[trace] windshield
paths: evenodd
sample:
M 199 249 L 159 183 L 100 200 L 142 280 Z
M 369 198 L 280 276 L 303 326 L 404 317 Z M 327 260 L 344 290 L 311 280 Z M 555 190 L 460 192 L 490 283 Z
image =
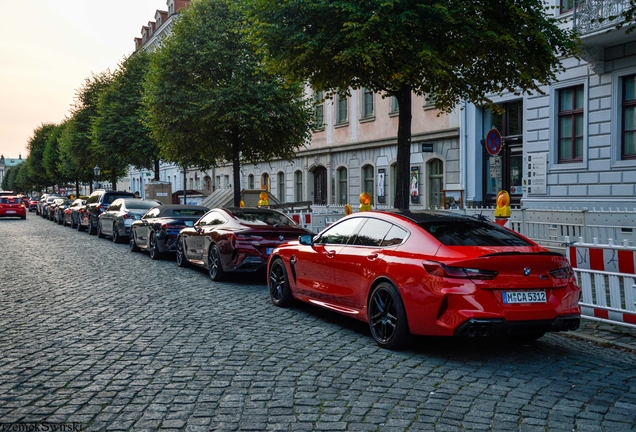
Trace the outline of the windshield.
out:
M 515 234 L 515 233 L 504 228 L 478 221 L 445 221 L 443 222 L 433 222 L 419 223 L 420 226 L 432 235 L 443 244 L 449 246 L 531 246 L 533 245 Z
M 240 223 L 248 225 L 259 225 L 282 226 L 296 226 L 297 224 L 292 220 L 281 213 L 273 212 L 263 212 L 265 211 L 251 212 L 248 210 L 244 211 L 235 211 L 231 213 L 238 219 Z

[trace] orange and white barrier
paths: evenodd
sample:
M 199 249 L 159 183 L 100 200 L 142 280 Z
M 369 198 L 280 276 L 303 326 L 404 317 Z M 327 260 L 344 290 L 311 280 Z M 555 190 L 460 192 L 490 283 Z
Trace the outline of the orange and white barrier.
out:
M 636 248 L 624 246 L 581 244 L 570 245 L 566 250 L 568 258 L 578 278 L 582 291 L 582 297 L 580 304 L 582 311 L 582 315 L 592 319 L 636 327 Z

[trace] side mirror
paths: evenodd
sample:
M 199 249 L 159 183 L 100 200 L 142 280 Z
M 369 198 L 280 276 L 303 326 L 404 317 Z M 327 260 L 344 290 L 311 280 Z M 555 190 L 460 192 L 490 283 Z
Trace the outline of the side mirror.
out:
M 298 239 L 300 244 L 303 245 L 307 245 L 311 246 L 313 242 L 313 236 L 308 234 L 304 235 L 300 235 Z

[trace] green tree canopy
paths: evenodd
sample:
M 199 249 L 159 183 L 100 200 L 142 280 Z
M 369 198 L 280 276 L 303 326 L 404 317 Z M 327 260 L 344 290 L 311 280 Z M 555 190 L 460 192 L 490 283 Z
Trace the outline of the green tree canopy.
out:
M 243 36 L 246 23 L 241 12 L 232 7 L 232 0 L 199 0 L 181 13 L 171 35 L 152 57 L 146 88 L 147 123 L 162 150 L 162 157 L 181 166 L 193 165 L 202 168 L 228 163 L 233 165 L 234 204 L 238 206 L 240 199 L 240 164 L 267 161 L 279 158 L 290 160 L 309 137 L 312 110 L 303 96 L 303 85 L 298 81 L 287 81 L 279 74 L 273 74 L 262 70 L 258 56 Z
M 100 155 L 93 145 L 91 138 L 91 121 L 98 115 L 97 108 L 99 96 L 112 80 L 112 73 L 108 70 L 99 74 L 93 74 L 91 78 L 86 78 L 82 87 L 76 92 L 75 103 L 66 129 L 61 138 L 60 151 L 63 156 L 72 158 L 73 163 L 69 165 L 69 169 L 77 169 L 75 176 L 69 176 L 81 182 L 90 182 L 94 178 L 93 169 L 95 165 L 101 163 Z
M 462 99 L 480 105 L 492 105 L 489 95 L 510 91 L 518 93 L 540 91 L 540 85 L 549 83 L 561 68 L 559 57 L 574 55 L 577 51 L 577 43 L 571 31 L 561 28 L 547 12 L 543 0 L 452 0 L 443 2 L 429 0 L 246 0 L 247 10 L 252 26 L 248 27 L 252 39 L 264 54 L 270 68 L 293 78 L 306 80 L 314 89 L 333 94 L 339 90 L 364 87 L 397 98 L 399 109 L 396 197 L 394 207 L 409 208 L 408 192 L 411 125 L 411 94 L 431 95 L 438 109 L 450 112 Z
M 155 140 L 151 138 L 150 131 L 141 120 L 145 111 L 141 103 L 145 75 L 149 65 L 149 55 L 145 52 L 139 51 L 120 63 L 118 70 L 113 75 L 112 80 L 99 95 L 96 112 L 91 124 L 91 136 L 93 143 L 93 147 L 98 153 L 104 169 L 110 173 L 112 182 L 114 185 L 118 177 L 125 175 L 127 166 L 132 165 L 138 168 L 155 169 L 155 179 L 159 180 L 159 148 Z
M 41 124 L 42 125 L 35 129 L 33 135 L 27 144 L 28 156 L 26 163 L 30 174 L 29 175 L 35 188 L 38 189 L 45 188 L 54 184 L 54 180 L 49 177 L 45 168 L 44 155 L 48 140 L 57 127 L 54 123 Z
M 46 172 L 47 176 L 54 185 L 68 181 L 68 177 L 61 171 L 59 166 L 61 161 L 59 148 L 60 144 L 60 138 L 64 130 L 64 125 L 56 125 L 51 131 L 47 140 L 43 154 L 43 159 L 42 164 Z

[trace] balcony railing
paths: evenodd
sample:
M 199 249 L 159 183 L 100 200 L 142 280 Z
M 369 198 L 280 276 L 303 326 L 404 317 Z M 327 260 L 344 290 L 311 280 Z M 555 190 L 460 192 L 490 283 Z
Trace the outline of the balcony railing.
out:
M 576 0 L 573 17 L 574 19 L 574 28 L 578 30 L 582 35 L 593 33 L 603 30 L 610 30 L 623 20 L 620 14 L 629 8 L 630 0 Z M 611 20 L 610 17 L 616 17 Z

